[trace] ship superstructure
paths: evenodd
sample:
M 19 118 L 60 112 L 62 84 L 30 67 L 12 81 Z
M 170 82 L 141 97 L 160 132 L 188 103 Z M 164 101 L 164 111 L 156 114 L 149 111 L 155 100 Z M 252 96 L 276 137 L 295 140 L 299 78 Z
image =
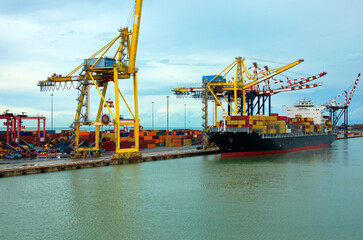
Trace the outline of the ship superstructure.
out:
M 324 124 L 326 119 L 325 120 L 323 116 L 324 110 L 327 108 L 324 106 L 317 106 L 309 99 L 305 98 L 305 99 L 299 101 L 299 103 L 295 104 L 291 107 L 283 106 L 283 108 L 286 112 L 286 116 L 289 118 L 293 118 L 297 115 L 301 115 L 304 118 L 313 118 L 314 124 L 318 124 L 319 125 Z

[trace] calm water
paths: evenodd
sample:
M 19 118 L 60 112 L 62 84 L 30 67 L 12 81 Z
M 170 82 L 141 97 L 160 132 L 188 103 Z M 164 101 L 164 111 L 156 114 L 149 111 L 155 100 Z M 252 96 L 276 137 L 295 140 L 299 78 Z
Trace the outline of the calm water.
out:
M 0 179 L 0 239 L 363 239 L 363 139 L 337 140 L 331 148 L 266 157 L 231 159 L 220 159 L 218 155 L 179 159 L 121 166 L 115 166 L 24 176 Z

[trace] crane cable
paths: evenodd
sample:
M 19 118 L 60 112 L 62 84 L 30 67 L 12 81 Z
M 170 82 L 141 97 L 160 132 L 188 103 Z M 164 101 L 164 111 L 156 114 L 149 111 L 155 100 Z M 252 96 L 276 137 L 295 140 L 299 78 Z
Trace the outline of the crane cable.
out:
M 278 61 L 267 60 L 255 58 L 245 57 L 243 58 L 254 61 L 258 61 L 270 63 L 285 65 L 287 65 L 290 63 L 276 62 Z M 287 72 L 298 75 L 307 76 L 311 76 L 312 74 L 303 73 L 295 72 L 296 71 L 294 71 L 288 70 L 284 72 Z
M 133 14 L 134 16 L 136 2 L 134 2 L 133 6 L 126 21 L 125 26 L 129 28 L 131 27 L 131 23 L 133 19 Z

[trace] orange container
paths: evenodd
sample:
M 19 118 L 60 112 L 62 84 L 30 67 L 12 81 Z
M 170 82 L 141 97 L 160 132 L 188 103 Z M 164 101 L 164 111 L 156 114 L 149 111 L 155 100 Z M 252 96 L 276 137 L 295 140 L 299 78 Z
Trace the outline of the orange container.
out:
M 147 148 L 155 148 L 155 144 L 147 144 Z
M 182 139 L 173 139 L 173 143 L 182 143 Z
M 144 140 L 152 140 L 152 136 L 144 136 Z

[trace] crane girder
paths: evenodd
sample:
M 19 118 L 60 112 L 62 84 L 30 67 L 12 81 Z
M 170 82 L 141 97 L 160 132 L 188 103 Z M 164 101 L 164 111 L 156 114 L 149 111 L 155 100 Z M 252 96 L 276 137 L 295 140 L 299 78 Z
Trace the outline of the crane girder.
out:
M 247 84 L 243 86 L 244 91 L 245 90 L 251 87 L 269 79 L 299 64 L 305 60 L 302 59 L 298 59 L 298 60 L 285 66 L 269 71 L 273 73 L 270 73 L 265 76 L 259 78 L 250 83 Z
M 46 85 L 46 83 L 64 82 L 75 81 L 81 81 L 85 79 L 85 76 L 83 75 L 79 75 L 81 76 L 72 76 L 66 77 L 68 76 L 62 77 L 51 77 L 47 80 L 40 81 L 38 82 L 38 86 Z M 129 79 L 131 76 L 131 74 L 118 74 L 118 78 L 121 79 Z M 101 80 L 105 77 L 102 75 L 93 75 L 93 78 L 96 80 Z M 109 73 L 111 74 L 114 72 L 112 71 Z M 113 78 L 113 75 L 112 76 Z
M 247 69 L 243 63 L 244 59 L 240 58 L 236 58 L 236 60 L 220 73 L 206 84 L 210 87 L 221 87 L 223 91 L 232 91 L 236 90 L 239 91 L 246 90 L 281 73 L 299 64 L 304 61 L 302 59 L 298 59 L 298 60 L 294 62 L 278 68 L 263 72 L 264 76 L 258 77 L 261 73 L 249 74 Z M 228 70 L 228 72 L 237 65 L 238 61 L 240 61 L 242 66 L 245 70 L 244 72 L 248 78 L 254 80 L 247 84 L 243 83 L 241 76 L 240 81 L 236 79 L 232 82 L 229 83 L 225 82 L 212 82 L 216 77 L 221 75 L 223 72 Z M 193 92 L 204 91 L 204 88 L 189 88 L 182 87 L 171 90 L 177 93 L 182 93 Z M 226 74 L 222 76 L 224 77 L 226 75 Z

